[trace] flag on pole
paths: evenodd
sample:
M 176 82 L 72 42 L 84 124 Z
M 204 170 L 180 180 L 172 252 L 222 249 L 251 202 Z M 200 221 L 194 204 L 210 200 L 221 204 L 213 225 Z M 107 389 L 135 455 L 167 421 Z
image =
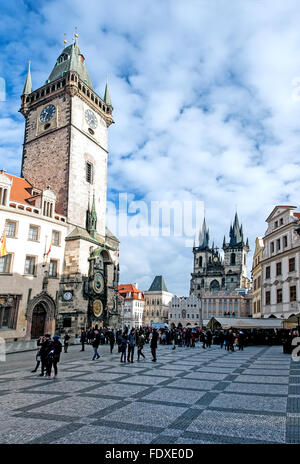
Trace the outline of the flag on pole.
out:
M 47 260 L 49 255 L 51 251 L 52 243 L 52 239 L 51 239 L 49 248 L 47 253 L 46 254 L 46 260 Z
M 8 253 L 6 247 L 6 239 L 5 228 L 4 230 L 1 237 L 0 244 L 0 257 L 3 257 L 7 255 Z

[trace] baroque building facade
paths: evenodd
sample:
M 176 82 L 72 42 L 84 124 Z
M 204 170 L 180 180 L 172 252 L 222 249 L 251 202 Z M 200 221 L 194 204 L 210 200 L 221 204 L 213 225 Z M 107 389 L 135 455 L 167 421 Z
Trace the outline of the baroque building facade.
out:
M 264 242 L 261 237 L 256 237 L 256 244 L 255 251 L 253 257 L 252 274 L 253 290 L 252 288 L 253 293 L 252 304 L 252 317 L 257 318 L 261 318 L 262 304 L 262 262 L 263 256 Z
M 262 267 L 262 317 L 267 318 L 271 316 L 279 318 L 286 318 L 293 314 L 299 313 L 300 309 L 300 213 L 295 211 L 296 207 L 287 205 L 279 205 L 275 207 L 266 220 L 268 225 L 264 238 L 263 236 L 264 246 L 261 265 Z
M 222 258 L 218 249 L 214 245 L 210 246 L 209 241 L 209 229 L 207 228 L 205 218 L 199 234 L 198 244 L 194 243 L 193 252 L 194 258 L 193 271 L 190 286 L 190 293 L 200 298 L 203 292 L 233 291 L 239 288 L 250 288 L 250 281 L 247 276 L 247 263 L 249 248 L 248 239 L 244 242 L 243 227 L 239 225 L 238 215 L 236 213 L 233 224 L 230 226 L 229 239 L 227 243 L 224 235 L 222 250 L 223 248 L 224 258 Z
M 46 313 L 46 320 L 50 319 L 52 323 L 39 328 L 42 334 L 56 319 L 56 330 L 60 332 L 66 330 L 74 336 L 79 334 L 81 329 L 96 323 L 115 327 L 120 324 L 120 314 L 117 297 L 119 269 L 119 241 L 106 227 L 107 164 L 108 160 L 108 128 L 113 122 L 112 113 L 113 109 L 107 84 L 103 99 L 95 92 L 87 71 L 84 57 L 75 38 L 74 44 L 65 47 L 59 56 L 45 84 L 36 90 L 32 90 L 31 76 L 29 68 L 21 100 L 20 112 L 25 116 L 25 132 L 22 162 L 21 179 L 29 184 L 32 190 L 29 198 L 25 198 L 24 214 L 29 213 L 28 208 L 39 210 L 44 221 L 55 222 L 55 217 L 64 218 L 64 224 L 61 239 L 60 250 L 63 254 L 56 280 L 56 287 L 50 294 L 50 286 L 37 285 L 28 295 L 22 291 L 22 297 L 25 307 L 26 333 L 28 338 L 34 335 L 30 328 L 38 305 L 43 306 Z M 6 292 L 1 288 L 1 293 L 15 293 L 14 280 L 10 278 Z M 38 196 L 47 194 L 53 197 L 40 205 Z M 20 257 L 16 255 L 10 273 L 14 275 L 14 267 Z M 43 270 L 49 274 L 49 261 Z

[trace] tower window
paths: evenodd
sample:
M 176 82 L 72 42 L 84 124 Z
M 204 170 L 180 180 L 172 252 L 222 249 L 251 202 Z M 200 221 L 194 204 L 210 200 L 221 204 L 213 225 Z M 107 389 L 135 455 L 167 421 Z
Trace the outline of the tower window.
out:
M 87 182 L 92 184 L 93 182 L 93 164 L 89 162 L 87 162 L 86 165 L 86 180 Z
M 236 263 L 236 258 L 235 253 L 232 253 L 231 256 L 230 264 L 233 265 L 237 264 Z

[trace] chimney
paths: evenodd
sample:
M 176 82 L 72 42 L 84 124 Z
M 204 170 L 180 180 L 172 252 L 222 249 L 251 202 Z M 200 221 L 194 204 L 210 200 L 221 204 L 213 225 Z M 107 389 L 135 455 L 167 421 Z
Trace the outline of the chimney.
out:
M 134 286 L 137 290 L 138 288 L 138 283 L 134 283 Z

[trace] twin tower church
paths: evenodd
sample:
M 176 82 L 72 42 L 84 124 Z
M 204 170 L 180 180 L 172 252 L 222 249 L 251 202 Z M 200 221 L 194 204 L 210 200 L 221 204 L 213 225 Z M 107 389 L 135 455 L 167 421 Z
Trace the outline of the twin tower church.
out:
M 190 288 L 190 293 L 198 297 L 204 292 L 233 291 L 237 289 L 246 288 L 250 288 L 250 281 L 247 276 L 247 260 L 249 249 L 248 239 L 244 242 L 243 227 L 239 225 L 238 216 L 236 212 L 233 224 L 230 226 L 229 239 L 227 243 L 225 235 L 222 248 L 224 256 L 222 259 L 216 246 L 209 246 L 209 229 L 207 228 L 205 218 L 201 231 L 200 229 L 198 244 L 195 243 L 193 248 L 194 262 Z
M 108 129 L 113 122 L 113 109 L 107 84 L 103 98 L 95 92 L 76 38 L 73 44 L 64 47 L 44 85 L 33 91 L 29 68 L 21 100 L 20 111 L 26 120 L 22 161 L 21 177 L 8 174 L 2 169 L 0 173 L 0 229 L 2 233 L 0 252 L 0 320 L 1 337 L 8 341 L 33 339 L 44 333 L 67 332 L 77 337 L 81 330 L 96 324 L 114 327 L 121 327 L 120 307 L 118 293 L 119 269 L 119 241 L 106 226 L 107 167 L 108 159 Z M 209 247 L 209 233 L 204 221 L 198 245 L 194 247 L 194 270 L 191 283 L 191 292 L 199 296 L 202 290 L 234 289 L 245 286 L 247 264 L 248 242 L 244 243 L 243 233 L 236 216 L 234 223 L 230 230 L 230 242 L 223 244 L 224 262 L 214 246 Z

